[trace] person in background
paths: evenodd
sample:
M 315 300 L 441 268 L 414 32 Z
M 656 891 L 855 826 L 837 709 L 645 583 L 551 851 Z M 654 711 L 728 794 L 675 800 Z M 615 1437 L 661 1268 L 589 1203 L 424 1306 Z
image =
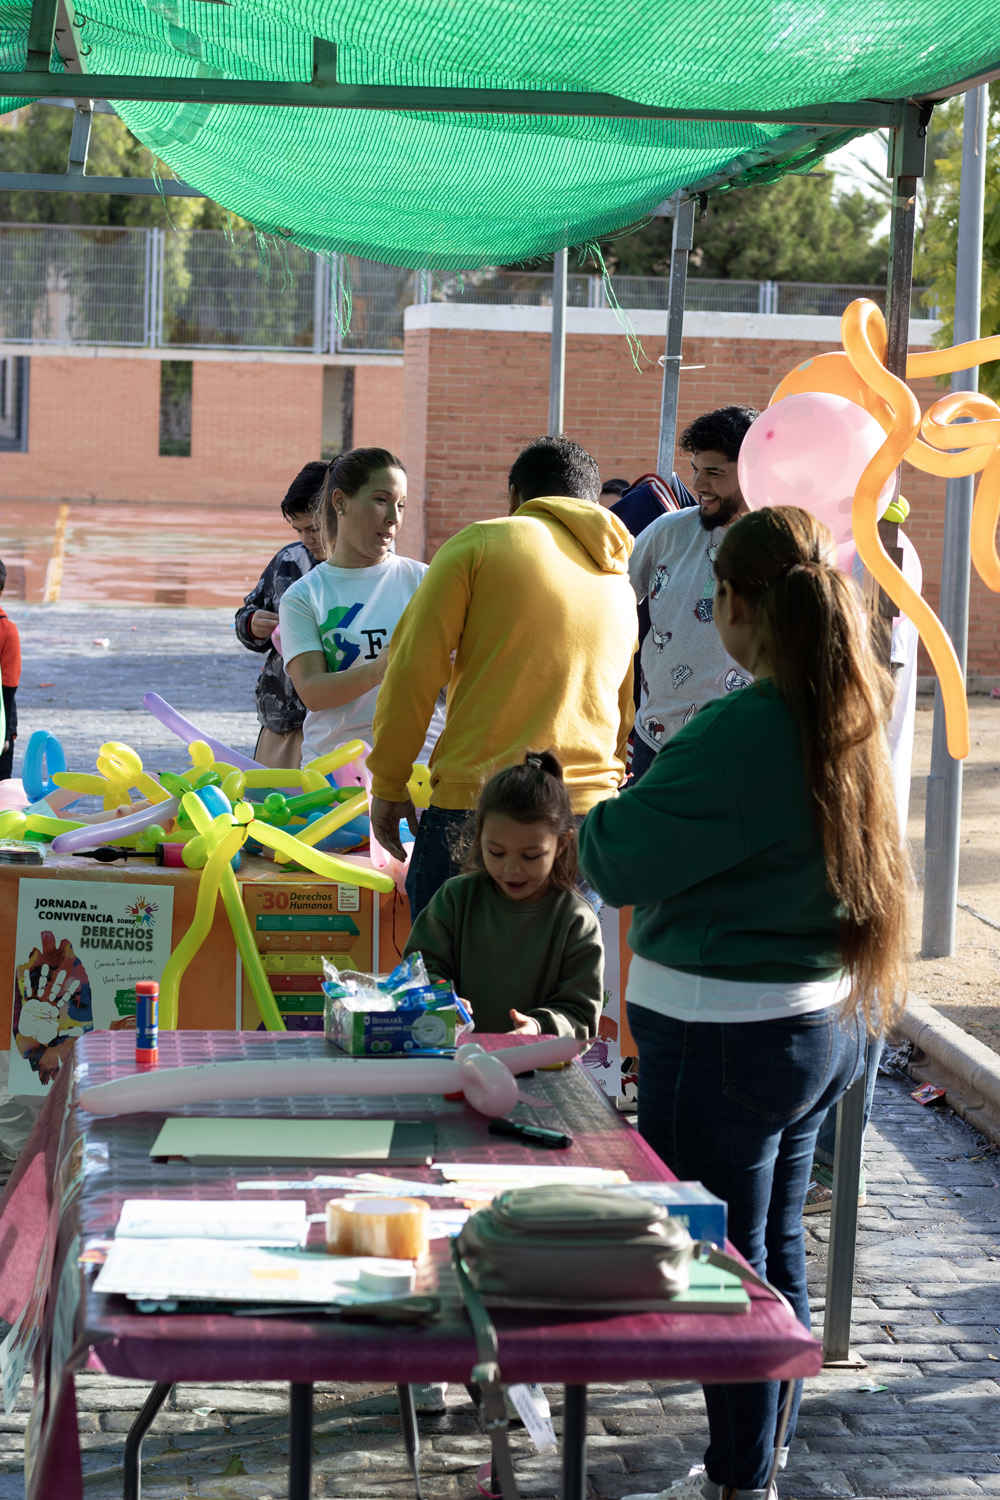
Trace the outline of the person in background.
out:
M 19 632 L 14 622 L 9 619 L 4 610 L 0 607 L 0 686 L 2 697 L 4 726 L 0 740 L 0 781 L 12 778 L 13 759 L 17 728 L 17 715 L 15 697 L 21 674 L 21 656 Z M 4 563 L 0 560 L 0 598 L 6 586 L 7 569 Z
M 444 882 L 414 922 L 403 953 L 420 952 L 432 978 L 446 978 L 469 1006 L 477 1031 L 595 1036 L 603 1004 L 603 950 L 597 914 L 575 887 L 577 864 L 574 816 L 558 759 L 550 752 L 528 752 L 521 763 L 492 776 L 480 797 L 464 873 Z
M 612 478 L 603 482 L 600 494 L 600 504 L 608 508 L 612 507 L 624 491 L 629 488 L 628 481 L 620 478 Z
M 372 721 L 395 627 L 428 570 L 427 564 L 396 553 L 392 547 L 406 507 L 406 473 L 400 460 L 383 448 L 358 448 L 331 461 L 316 512 L 324 561 L 285 590 L 279 605 L 281 643 L 286 669 L 306 709 L 301 756 L 302 766 L 351 740 L 372 741 Z M 409 780 L 414 762 L 427 763 L 444 720 L 440 706 L 432 704 L 419 742 L 414 744 L 404 783 Z
M 697 504 L 653 520 L 637 539 L 628 565 L 637 601 L 648 600 L 651 626 L 640 651 L 640 701 L 635 722 L 632 777 L 635 782 L 644 775 L 657 752 L 708 700 L 747 686 L 749 677 L 728 654 L 712 624 L 714 587 L 713 563 L 728 527 L 748 510 L 738 482 L 737 461 L 743 438 L 758 414 L 753 408 L 730 406 L 702 415 L 681 434 L 680 447 L 691 456 Z
M 810 1326 L 802 1216 L 817 1132 L 826 1113 L 864 1069 L 865 1037 L 892 1023 L 906 1000 L 908 871 L 895 805 L 885 729 L 893 691 L 889 675 L 876 663 L 855 589 L 837 567 L 832 535 L 814 516 L 793 506 L 746 514 L 723 534 L 715 561 L 715 624 L 726 650 L 754 682 L 707 705 L 666 744 L 638 785 L 591 811 L 580 830 L 580 859 L 586 879 L 615 907 L 635 903 L 627 995 L 629 1022 L 641 1056 L 638 1126 L 644 1138 L 681 1180 L 697 1180 L 728 1203 L 728 1235 L 738 1251 L 788 1299 L 797 1317 Z M 703 1469 L 663 1490 L 661 1500 L 776 1500 L 775 1473 L 794 1431 L 801 1382 L 788 1387 L 782 1404 L 777 1381 L 705 1387 L 710 1437 Z
M 633 716 L 632 664 L 635 642 L 635 602 L 626 571 L 631 540 L 624 525 L 599 505 L 600 479 L 596 461 L 578 444 L 565 437 L 545 437 L 524 448 L 509 471 L 509 516 L 469 526 L 443 544 L 431 563 L 425 581 L 398 624 L 375 718 L 374 745 L 368 764 L 372 777 L 372 825 L 382 847 L 401 858 L 400 818 L 416 829 L 416 813 L 407 791 L 410 766 L 423 739 L 438 691 L 448 683 L 446 723 L 431 763 L 431 799 L 420 820 L 407 878 L 411 917 L 415 920 L 439 887 L 462 868 L 457 847 L 488 776 L 533 745 L 550 745 L 560 757 L 574 814 L 581 815 L 601 799 L 613 796 L 624 777 L 626 744 Z
M 297 474 L 281 504 L 281 513 L 297 535 L 296 541 L 282 548 L 271 560 L 234 618 L 237 638 L 249 650 L 266 654 L 256 686 L 257 715 L 261 727 L 253 757 L 263 765 L 278 768 L 299 768 L 301 761 L 302 731 L 306 710 L 284 668 L 282 656 L 273 646 L 272 637 L 277 626 L 279 602 L 286 589 L 314 568 L 324 555 L 314 509 L 329 466 L 325 462 L 311 461 Z

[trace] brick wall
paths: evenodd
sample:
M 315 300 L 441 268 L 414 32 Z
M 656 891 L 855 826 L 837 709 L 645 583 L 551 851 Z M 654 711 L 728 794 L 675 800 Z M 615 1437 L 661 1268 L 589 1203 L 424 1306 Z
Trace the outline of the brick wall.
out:
M 506 513 L 506 471 L 522 444 L 544 431 L 548 420 L 549 333 L 522 328 L 409 327 L 406 340 L 404 456 L 411 474 L 411 493 L 418 473 L 425 513 L 426 558 L 462 525 Z M 632 479 L 655 467 L 662 377 L 656 359 L 665 349 L 664 334 L 645 332 L 646 319 L 636 318 L 645 357 L 635 368 L 627 340 L 619 330 L 590 334 L 572 332 L 572 313 L 567 341 L 565 431 L 595 454 L 603 475 Z M 697 331 L 683 340 L 683 365 L 681 382 L 677 432 L 700 413 L 728 403 L 765 406 L 782 376 L 810 355 L 839 347 L 825 327 L 826 338 L 809 340 L 717 336 Z M 923 562 L 926 598 L 936 608 L 938 604 L 945 482 L 905 465 L 902 488 L 913 510 L 906 529 Z M 969 672 L 990 677 L 1000 674 L 1000 601 L 974 574 L 970 608 Z M 924 409 L 943 392 L 932 379 L 913 383 Z M 690 479 L 689 459 L 678 451 L 674 463 L 682 478 Z M 493 309 L 461 308 L 485 320 Z M 925 658 L 920 673 L 931 672 Z
M 400 365 L 388 366 L 364 365 L 354 367 L 353 443 L 356 447 L 379 446 L 398 454 L 403 442 L 403 369 Z
M 192 449 L 190 458 L 158 456 L 160 368 L 157 360 L 44 356 L 31 360 L 28 452 L 5 454 L 0 469 L 0 496 L 11 498 L 128 500 L 138 502 L 208 502 L 275 506 L 304 462 L 318 455 L 322 407 L 322 369 L 319 365 L 198 361 L 193 364 Z

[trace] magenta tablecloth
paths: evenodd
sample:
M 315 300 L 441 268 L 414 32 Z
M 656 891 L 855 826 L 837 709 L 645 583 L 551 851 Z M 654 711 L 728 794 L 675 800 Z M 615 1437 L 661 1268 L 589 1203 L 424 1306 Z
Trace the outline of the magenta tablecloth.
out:
M 115 1375 L 158 1382 L 266 1380 L 411 1382 L 468 1379 L 476 1352 L 452 1278 L 444 1242 L 438 1242 L 422 1284 L 442 1296 L 441 1317 L 423 1330 L 315 1320 L 139 1315 L 121 1298 L 96 1296 L 91 1289 L 95 1268 L 84 1265 L 73 1338 L 55 1336 L 66 1371 L 86 1361 Z M 165 1116 L 146 1114 L 107 1119 L 86 1114 L 75 1102 L 77 1087 L 134 1070 L 134 1037 L 127 1033 L 92 1032 L 77 1042 L 74 1080 L 49 1100 L 0 1207 L 0 1239 L 14 1275 L 4 1274 L 0 1310 L 11 1318 L 24 1303 L 44 1244 L 55 1186 L 61 1199 L 53 1258 L 52 1288 L 58 1286 L 67 1251 L 112 1234 L 123 1201 L 130 1197 L 236 1197 L 233 1169 L 150 1162 L 148 1153 Z M 551 1319 L 544 1313 L 497 1315 L 504 1380 L 578 1384 L 661 1378 L 709 1382 L 795 1378 L 819 1372 L 821 1346 L 767 1294 L 753 1292 L 748 1316 L 644 1314 L 586 1320 Z M 392 1100 L 291 1098 L 188 1107 L 171 1113 L 381 1117 L 434 1120 L 437 1159 L 514 1163 L 551 1161 L 550 1155 L 487 1133 L 488 1121 L 463 1102 L 416 1094 Z M 551 1105 L 538 1118 L 573 1133 L 574 1147 L 558 1156 L 559 1164 L 624 1168 L 632 1180 L 671 1178 L 668 1170 L 576 1064 L 561 1072 L 536 1074 L 524 1086 Z M 324 1053 L 325 1042 L 309 1034 L 178 1032 L 160 1036 L 160 1066 L 249 1058 L 305 1058 Z M 59 1370 L 50 1370 L 51 1420 L 40 1422 L 41 1442 L 31 1495 L 71 1500 L 80 1494 L 78 1453 L 74 1462 L 71 1377 L 59 1391 Z M 310 1177 L 310 1169 L 241 1168 L 239 1179 Z M 309 1213 L 320 1210 L 330 1194 L 296 1191 L 280 1195 L 307 1199 Z M 437 1180 L 432 1170 L 399 1168 L 395 1175 Z M 52 1292 L 42 1353 L 52 1343 Z M 510 1045 L 506 1037 L 481 1039 L 485 1045 Z M 277 1193 L 240 1192 L 239 1197 L 272 1197 Z

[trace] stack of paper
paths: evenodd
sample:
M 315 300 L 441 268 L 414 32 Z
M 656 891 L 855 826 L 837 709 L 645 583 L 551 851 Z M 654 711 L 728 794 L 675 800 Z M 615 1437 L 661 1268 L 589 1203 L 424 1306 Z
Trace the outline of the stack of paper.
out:
M 363 1258 L 336 1257 L 300 1249 L 270 1249 L 236 1241 L 173 1238 L 169 1239 L 124 1238 L 114 1240 L 96 1281 L 93 1289 L 102 1294 L 119 1294 L 140 1301 L 196 1300 L 241 1303 L 280 1302 L 318 1304 L 353 1303 L 383 1300 L 382 1294 L 368 1292 L 358 1285 Z
M 127 1200 L 123 1206 L 116 1230 L 116 1239 L 167 1239 L 240 1241 L 249 1244 L 291 1248 L 297 1248 L 304 1244 L 308 1227 L 305 1200 L 277 1201 L 185 1200 L 158 1199 L 154 1200 Z

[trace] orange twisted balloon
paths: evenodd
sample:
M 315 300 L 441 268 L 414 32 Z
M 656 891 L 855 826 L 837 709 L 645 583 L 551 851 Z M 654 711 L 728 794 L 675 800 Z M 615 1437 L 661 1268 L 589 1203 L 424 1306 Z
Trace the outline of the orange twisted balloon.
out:
M 1000 516 L 1000 407 L 988 397 L 974 393 L 951 393 L 933 404 L 921 421 L 919 406 L 908 386 L 884 368 L 887 339 L 883 315 L 875 304 L 862 298 L 848 306 L 840 325 L 845 353 L 824 354 L 804 362 L 781 381 L 771 402 L 801 391 L 824 391 L 846 397 L 865 408 L 881 425 L 887 438 L 860 478 L 851 513 L 856 548 L 866 567 L 897 606 L 912 619 L 928 651 L 941 685 L 950 755 L 961 760 L 969 751 L 968 708 L 963 674 L 951 642 L 936 614 L 903 576 L 884 550 L 877 531 L 876 498 L 883 484 L 903 458 L 919 470 L 947 478 L 982 472 L 974 503 L 971 536 L 972 562 L 989 589 L 1000 593 L 1000 561 L 995 544 Z M 905 366 L 908 379 L 952 373 L 1000 357 L 1000 337 L 990 337 L 946 349 L 910 355 Z

